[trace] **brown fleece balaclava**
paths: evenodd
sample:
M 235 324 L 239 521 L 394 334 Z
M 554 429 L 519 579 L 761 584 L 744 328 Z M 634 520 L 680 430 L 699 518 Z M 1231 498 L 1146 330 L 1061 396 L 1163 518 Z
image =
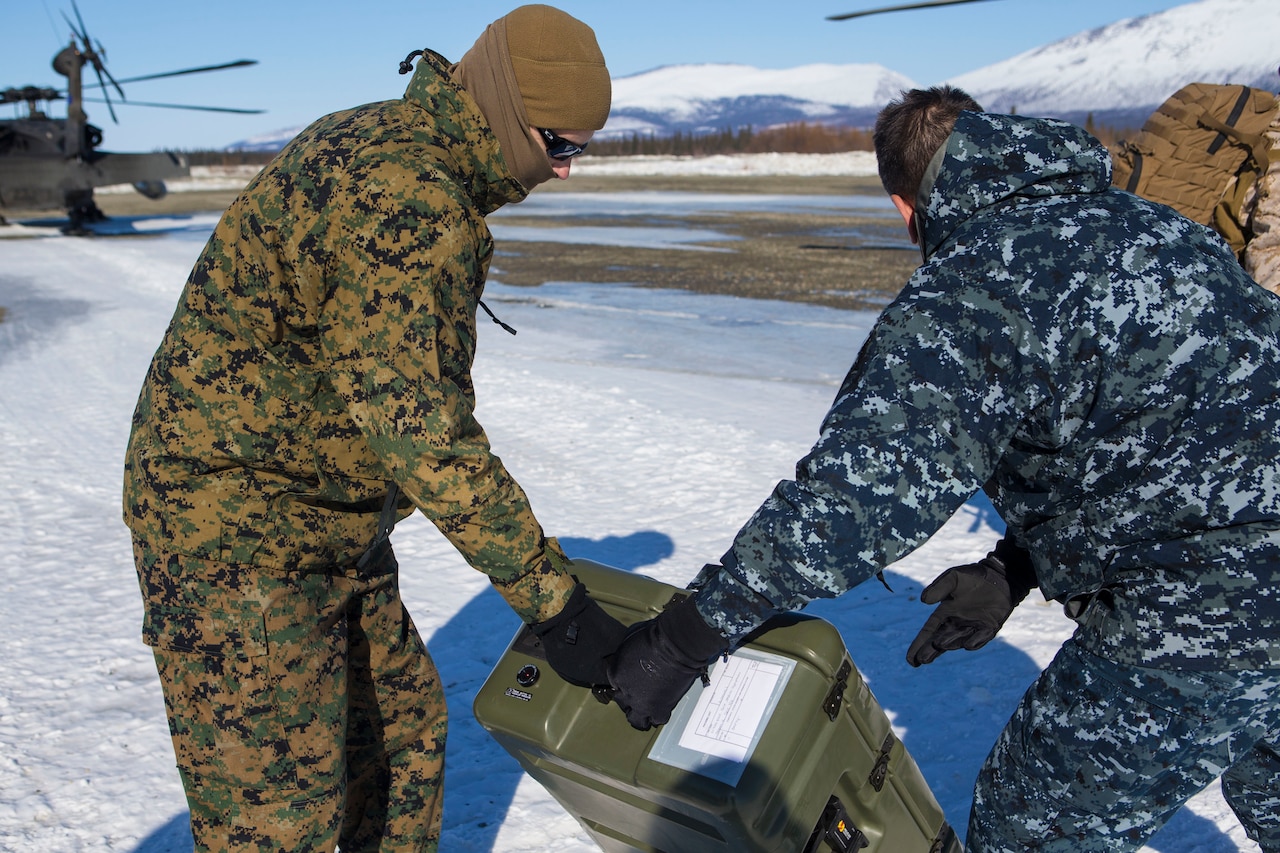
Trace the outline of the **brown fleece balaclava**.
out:
M 562 131 L 599 130 L 608 118 L 612 84 L 592 28 L 559 10 L 545 5 L 524 5 L 491 24 L 453 69 L 454 78 L 473 96 L 497 137 L 509 168 L 525 188 L 530 190 L 554 176 L 542 143 L 530 134 L 530 126 Z

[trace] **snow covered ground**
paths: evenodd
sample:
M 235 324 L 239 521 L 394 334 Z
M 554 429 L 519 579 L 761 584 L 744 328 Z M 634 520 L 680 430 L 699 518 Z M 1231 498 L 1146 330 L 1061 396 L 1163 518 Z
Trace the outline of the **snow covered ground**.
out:
M 141 608 L 119 505 L 120 464 L 137 389 L 189 268 L 217 218 L 212 214 L 133 222 L 147 237 L 78 239 L 52 235 L 0 241 L 0 442 L 0 764 L 0 850 L 21 853 L 109 851 L 180 853 L 191 850 L 184 799 L 173 764 L 157 677 L 139 635 Z M 875 317 L 819 307 L 576 282 L 521 289 L 503 286 L 500 255 L 485 301 L 518 335 L 482 323 L 475 375 L 481 419 L 498 451 L 529 493 L 543 524 L 570 552 L 682 585 L 702 563 L 720 555 L 736 530 L 815 438 L 817 424 Z M 835 623 L 955 827 L 964 832 L 973 775 L 1020 694 L 1070 631 L 1058 608 L 1030 601 L 1018 609 L 1000 638 L 978 653 L 954 653 L 919 671 L 906 666 L 903 653 L 929 611 L 916 600 L 920 587 L 947 566 L 983 555 L 1003 526 L 986 503 L 975 499 L 924 547 L 888 570 L 892 593 L 873 583 L 810 609 Z M 395 530 L 405 598 L 445 677 L 451 709 L 444 851 L 594 851 L 575 823 L 471 718 L 470 701 L 519 621 L 419 516 Z M 1146 849 L 1163 853 L 1253 851 L 1215 786 L 1194 799 Z
M 601 175 L 635 176 L 650 175 L 692 175 L 747 176 L 776 175 L 811 176 L 873 176 L 877 174 L 875 154 L 869 150 L 825 154 L 794 154 L 770 153 L 719 155 L 702 157 L 661 156 L 599 157 L 586 155 L 574 161 L 573 173 L 580 176 Z M 190 177 L 166 181 L 169 192 L 183 192 L 195 190 L 239 190 L 256 174 L 260 167 L 251 165 L 231 166 L 192 166 Z M 107 195 L 135 192 L 131 185 L 122 184 L 98 188 L 97 193 Z

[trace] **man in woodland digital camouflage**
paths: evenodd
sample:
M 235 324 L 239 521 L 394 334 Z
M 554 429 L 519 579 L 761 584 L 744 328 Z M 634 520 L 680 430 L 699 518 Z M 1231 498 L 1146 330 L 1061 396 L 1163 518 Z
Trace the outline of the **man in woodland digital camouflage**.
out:
M 299 134 L 229 207 L 191 274 L 140 393 L 126 458 L 123 516 L 131 529 L 145 610 L 144 640 L 153 647 L 198 851 L 417 851 L 438 849 L 447 710 L 437 672 L 399 597 L 397 565 L 386 536 L 395 520 L 418 507 L 540 636 L 553 669 L 575 684 L 604 684 L 604 662 L 623 632 L 566 572 L 567 560 L 534 517 L 525 494 L 493 453 L 477 420 L 470 371 L 476 343 L 476 312 L 494 247 L 484 216 L 553 177 L 563 178 L 610 110 L 610 77 L 591 28 L 557 9 L 531 4 L 495 21 L 455 66 L 430 50 L 413 52 L 400 68 L 414 73 L 403 98 L 326 115 Z
M 911 664 L 925 665 L 947 651 L 984 646 L 1031 588 L 1059 601 L 1079 627 L 1023 698 L 979 773 L 966 842 L 969 853 L 1136 851 L 1186 800 L 1220 777 L 1226 800 L 1264 852 L 1280 851 L 1280 301 L 1249 279 L 1226 244 L 1207 228 L 1110 185 L 1111 161 L 1105 148 L 1081 129 L 1061 122 L 985 113 L 963 92 L 947 87 L 909 92 L 882 112 L 874 135 L 882 180 L 925 261 L 877 322 L 823 423 L 817 444 L 746 523 L 719 564 L 704 568 L 697 593 L 629 634 L 608 668 L 617 700 L 637 728 L 664 723 L 709 660 L 777 613 L 845 592 L 923 543 L 983 488 L 1007 524 L 1006 535 L 987 558 L 945 571 L 920 596 L 936 608 L 906 652 Z

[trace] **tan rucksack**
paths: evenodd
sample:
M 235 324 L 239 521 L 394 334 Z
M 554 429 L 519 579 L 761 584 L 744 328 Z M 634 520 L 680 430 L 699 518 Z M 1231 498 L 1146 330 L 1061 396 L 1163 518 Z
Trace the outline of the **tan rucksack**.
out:
M 1280 101 L 1270 92 L 1245 86 L 1195 83 L 1187 85 L 1170 97 L 1147 119 L 1136 139 L 1121 142 L 1114 159 L 1113 185 L 1174 208 L 1190 219 L 1215 228 L 1240 256 L 1249 238 L 1248 214 L 1241 209 L 1256 179 L 1267 170 L 1269 159 L 1280 155 L 1272 152 L 1264 132 L 1276 116 Z

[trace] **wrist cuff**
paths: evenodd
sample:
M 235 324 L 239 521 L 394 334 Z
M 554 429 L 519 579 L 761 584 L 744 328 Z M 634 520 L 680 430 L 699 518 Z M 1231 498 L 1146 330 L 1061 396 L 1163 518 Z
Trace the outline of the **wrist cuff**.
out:
M 693 597 L 696 607 L 706 624 L 720 632 L 733 646 L 780 611 L 740 581 L 728 569 L 720 568 L 713 573 L 707 573 L 706 581 Z
M 699 612 L 692 596 L 675 603 L 657 617 L 664 633 L 676 649 L 689 657 L 692 664 L 702 666 L 728 649 L 729 643 L 720 631 L 707 623 Z
M 1011 538 L 1005 537 L 998 542 L 988 557 L 993 558 L 999 563 L 1009 587 L 1012 601 L 1015 605 L 1025 598 L 1030 590 L 1038 587 L 1038 582 L 1031 559 L 1029 551 L 1017 545 Z
M 575 579 L 566 571 L 556 568 L 550 559 L 545 558 L 540 560 L 527 572 L 515 579 L 505 583 L 490 577 L 494 587 L 523 621 L 530 624 L 546 620 L 561 612 L 568 602 L 576 584 Z

